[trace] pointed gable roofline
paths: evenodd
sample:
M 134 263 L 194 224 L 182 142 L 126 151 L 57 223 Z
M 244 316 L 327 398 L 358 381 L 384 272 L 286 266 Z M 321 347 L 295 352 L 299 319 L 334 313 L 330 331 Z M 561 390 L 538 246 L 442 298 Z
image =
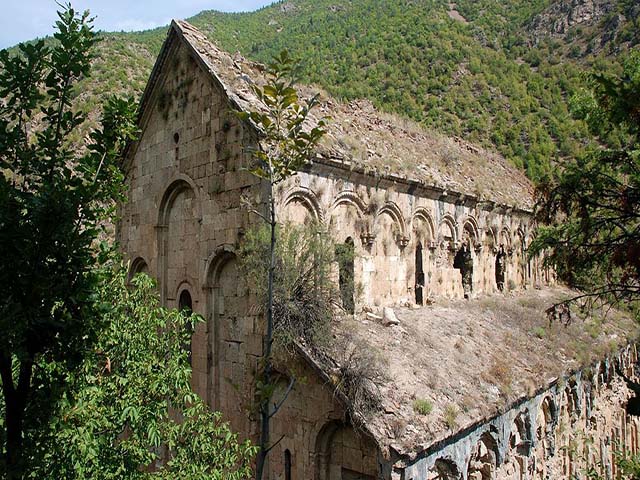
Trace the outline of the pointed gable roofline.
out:
M 246 95 L 239 96 L 218 73 L 220 69 L 215 67 L 226 67 L 241 70 L 228 53 L 221 50 L 210 42 L 200 31 L 186 21 L 173 19 L 171 23 L 164 41 L 142 95 L 138 111 L 138 125 L 143 129 L 150 115 L 154 97 L 166 71 L 168 61 L 174 52 L 182 45 L 186 47 L 194 60 L 204 72 L 224 94 L 230 103 L 231 108 L 235 110 L 246 110 L 250 108 L 256 108 L 255 102 L 256 98 L 250 98 Z M 127 147 L 124 154 L 125 166 L 131 161 L 137 148 L 137 141 Z M 243 75 L 244 80 L 249 84 L 253 83 L 249 76 Z M 255 125 L 249 120 L 250 124 L 257 129 Z
M 241 100 L 219 75 L 215 64 L 234 63 L 229 54 L 221 50 L 214 45 L 198 30 L 188 22 L 181 20 L 172 20 L 166 37 L 143 94 L 140 106 L 139 117 L 140 123 L 144 121 L 152 97 L 156 87 L 161 78 L 168 58 L 180 41 L 191 52 L 194 59 L 202 69 L 226 95 L 234 109 L 239 110 L 247 107 L 246 102 Z

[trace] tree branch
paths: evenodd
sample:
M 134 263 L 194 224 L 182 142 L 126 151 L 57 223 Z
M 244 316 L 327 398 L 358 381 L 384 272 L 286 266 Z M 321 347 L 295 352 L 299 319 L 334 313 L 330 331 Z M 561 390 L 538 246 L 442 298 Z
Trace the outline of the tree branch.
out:
M 294 378 L 292 378 L 284 395 L 280 402 L 276 403 L 274 403 L 274 410 L 269 414 L 269 418 L 271 418 L 276 415 L 288 397 L 292 390 L 296 382 L 295 376 Z
M 285 437 L 283 434 L 276 442 L 267 448 L 266 448 L 265 452 L 265 456 L 282 441 Z

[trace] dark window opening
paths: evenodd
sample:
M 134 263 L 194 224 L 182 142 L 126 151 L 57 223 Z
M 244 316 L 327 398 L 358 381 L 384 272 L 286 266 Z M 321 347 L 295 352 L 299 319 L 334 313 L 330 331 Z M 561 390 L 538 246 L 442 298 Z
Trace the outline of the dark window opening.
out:
M 343 307 L 346 312 L 353 314 L 355 311 L 355 304 L 354 297 L 355 289 L 354 278 L 355 274 L 354 269 L 354 261 L 355 251 L 353 239 L 349 236 L 343 244 L 336 245 L 335 249 L 335 253 L 339 269 L 339 289 Z
M 468 298 L 470 293 L 472 292 L 473 272 L 473 260 L 470 247 L 465 242 L 456 254 L 454 260 L 453 268 L 459 269 L 462 276 L 462 284 L 465 298 Z
M 184 290 L 180 293 L 178 304 L 178 308 L 181 312 L 183 311 L 189 315 L 193 312 L 192 298 L 188 290 Z M 188 352 L 188 356 L 189 364 L 192 365 L 192 342 L 191 337 L 193 334 L 193 328 L 191 323 L 188 323 L 186 327 L 187 331 L 189 335 L 189 339 L 188 343 L 183 346 Z
M 290 450 L 286 449 L 284 453 L 285 476 L 285 480 L 292 480 L 292 473 L 291 475 L 292 467 L 291 454 Z
M 178 143 L 180 138 L 179 133 L 175 132 L 177 133 L 174 133 L 173 137 L 174 141 L 176 144 Z
M 417 305 L 424 305 L 424 297 L 425 279 L 425 275 L 423 267 L 423 248 L 421 243 L 419 242 L 416 247 L 415 258 L 415 300 Z
M 506 255 L 503 247 L 499 247 L 501 248 L 496 256 L 495 271 L 496 284 L 499 291 L 503 291 L 504 289 L 505 278 L 506 262 Z

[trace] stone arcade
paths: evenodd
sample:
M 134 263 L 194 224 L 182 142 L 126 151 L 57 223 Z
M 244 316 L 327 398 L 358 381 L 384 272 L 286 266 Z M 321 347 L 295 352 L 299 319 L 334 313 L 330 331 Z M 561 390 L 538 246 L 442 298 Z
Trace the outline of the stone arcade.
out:
M 343 309 L 355 313 L 353 329 L 373 343 L 385 340 L 379 348 L 402 377 L 411 368 L 399 363 L 412 344 L 435 325 L 437 311 L 425 305 L 433 300 L 447 302 L 442 318 L 467 304 L 479 306 L 469 321 L 495 310 L 494 320 L 500 316 L 500 303 L 506 295 L 524 300 L 554 287 L 552 275 L 524 253 L 532 239 L 531 184 L 502 158 L 462 142 L 433 135 L 406 121 L 376 112 L 366 101 L 341 104 L 323 94 L 318 114 L 332 117 L 329 132 L 313 164 L 281 186 L 276 191 L 281 221 L 303 222 L 309 217 L 323 224 L 340 247 L 355 254 L 337 266 Z M 131 261 L 132 274 L 144 271 L 157 279 L 162 301 L 166 306 L 191 308 L 207 320 L 195 330 L 192 340 L 193 387 L 198 394 L 226 417 L 241 436 L 256 439 L 257 425 L 248 419 L 254 376 L 262 350 L 263 321 L 239 271 L 235 251 L 245 232 L 260 221 L 246 209 L 246 200 L 264 209 L 265 185 L 242 169 L 249 160 L 245 147 L 258 143 L 256 131 L 239 121 L 233 111 L 256 107 L 249 83 L 262 79 L 261 66 L 222 52 L 187 22 L 173 22 L 144 94 L 140 115 L 141 139 L 129 148 L 125 161 L 130 201 L 123 206 L 118 238 Z M 613 474 L 612 453 L 619 445 L 638 450 L 637 422 L 626 415 L 623 402 L 631 395 L 617 371 L 632 376 L 637 352 L 630 346 L 584 372 L 576 371 L 564 381 L 547 372 L 522 371 L 536 382 L 527 394 L 513 391 L 509 401 L 481 407 L 468 405 L 457 421 L 445 428 L 435 412 L 424 420 L 411 410 L 411 397 L 432 395 L 437 411 L 443 397 L 464 403 L 460 393 L 477 378 L 440 394 L 419 371 L 410 379 L 391 378 L 384 388 L 384 408 L 358 433 L 351 425 L 342 399 L 336 396 L 328 375 L 311 357 L 298 360 L 308 382 L 297 386 L 273 420 L 272 439 L 283 438 L 270 454 L 269 479 L 404 479 L 583 478 L 585 466 L 600 462 L 606 473 Z M 394 327 L 368 326 L 362 312 L 396 306 L 404 324 Z M 510 363 L 509 353 L 488 342 L 486 350 Z M 497 387 L 480 381 L 489 398 Z M 492 311 L 481 299 L 490 299 L 499 306 Z M 445 344 L 462 321 L 438 342 Z M 428 346 L 418 343 L 414 347 L 428 355 Z M 407 329 L 417 329 L 413 340 Z

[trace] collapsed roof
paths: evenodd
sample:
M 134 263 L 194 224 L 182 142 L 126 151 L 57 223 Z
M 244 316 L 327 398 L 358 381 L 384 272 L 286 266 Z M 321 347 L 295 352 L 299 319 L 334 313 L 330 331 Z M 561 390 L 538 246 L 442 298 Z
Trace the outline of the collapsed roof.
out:
M 581 316 L 578 309 L 571 314 L 572 322 L 551 321 L 545 312 L 551 306 L 575 296 L 575 291 L 557 287 L 552 289 L 532 289 L 510 294 L 498 294 L 470 300 L 438 300 L 432 306 L 397 309 L 398 325 L 376 320 L 368 316 L 337 322 L 334 327 L 334 349 L 330 355 L 309 353 L 310 360 L 323 370 L 328 381 L 339 378 L 339 373 L 350 360 L 350 348 L 365 353 L 377 362 L 384 375 L 378 378 L 373 387 L 380 399 L 380 407 L 364 420 L 364 427 L 385 451 L 391 449 L 406 459 L 414 459 L 423 451 L 460 431 L 489 420 L 505 412 L 520 401 L 549 388 L 559 379 L 603 359 L 638 338 L 639 327 L 631 317 L 610 308 L 591 312 L 590 316 Z

